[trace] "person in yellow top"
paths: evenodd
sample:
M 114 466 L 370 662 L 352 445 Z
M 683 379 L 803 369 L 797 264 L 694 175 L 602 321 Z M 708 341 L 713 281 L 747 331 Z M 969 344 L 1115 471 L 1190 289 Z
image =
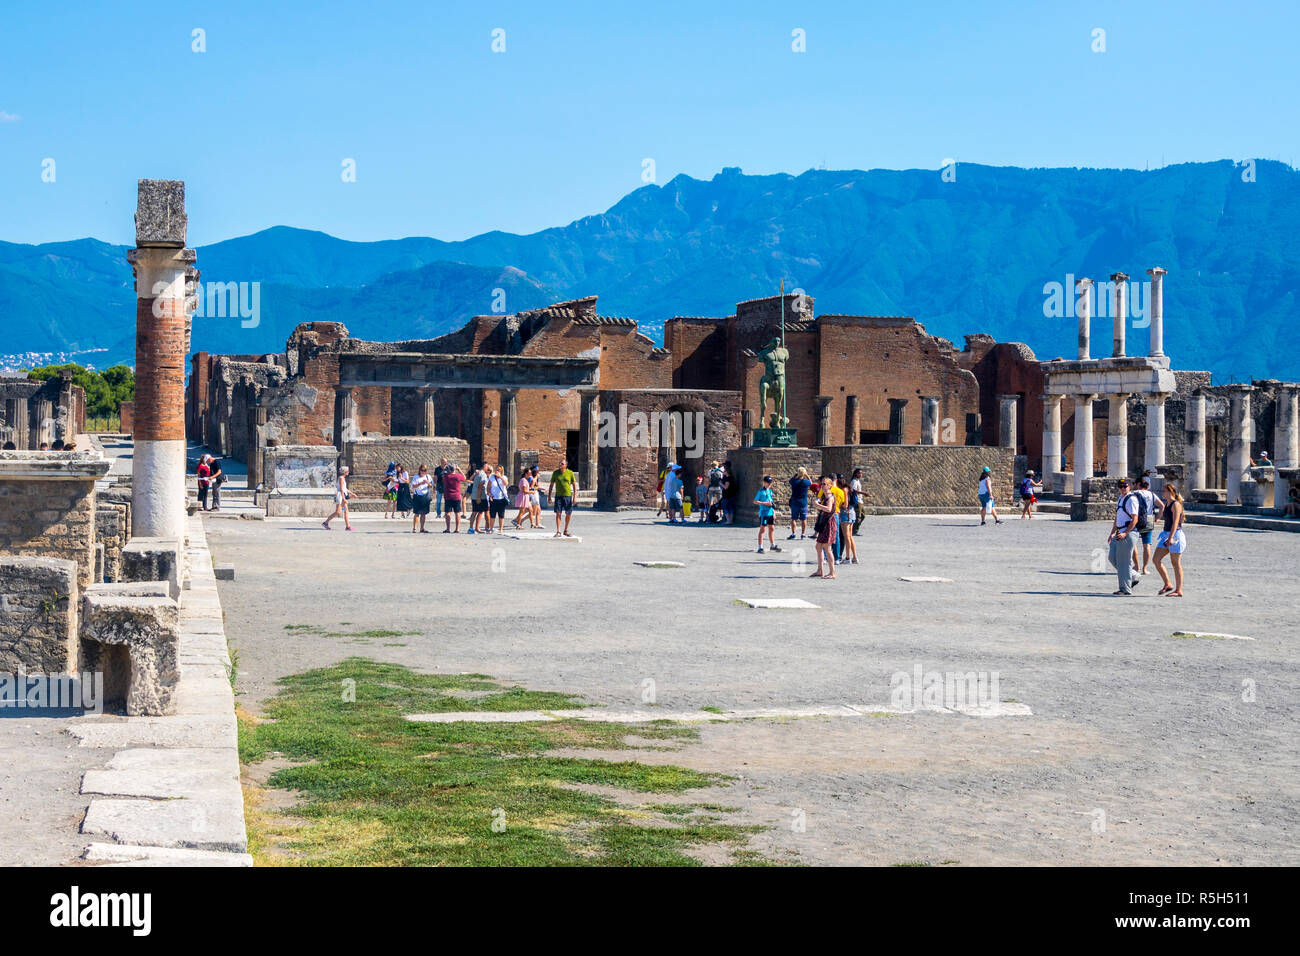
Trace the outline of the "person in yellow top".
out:
M 837 534 L 833 537 L 833 551 L 836 562 L 841 561 L 843 545 L 838 533 L 841 529 L 839 528 L 840 516 L 846 508 L 847 492 L 841 485 L 843 481 L 843 475 L 836 475 L 831 483 L 830 490 L 835 499 L 835 510 L 830 519 L 836 523 Z
M 552 501 L 556 520 L 556 529 L 555 536 L 571 536 L 569 530 L 572 514 L 575 490 L 577 482 L 575 473 L 570 470 L 566 461 L 562 461 L 560 467 L 553 472 L 548 490 L 548 495 Z M 563 529 L 561 532 L 561 516 L 563 512 Z

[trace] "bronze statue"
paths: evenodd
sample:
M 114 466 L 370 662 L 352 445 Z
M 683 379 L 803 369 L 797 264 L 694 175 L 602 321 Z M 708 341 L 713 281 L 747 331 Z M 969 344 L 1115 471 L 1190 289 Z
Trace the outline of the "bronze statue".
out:
M 757 352 L 756 356 L 763 361 L 765 368 L 764 374 L 760 382 L 760 405 L 757 418 L 761 422 L 765 416 L 769 397 L 773 402 L 773 410 L 770 416 L 770 428 L 786 428 L 790 421 L 782 414 L 785 394 L 785 366 L 790 354 L 779 338 L 774 336 L 765 347 Z

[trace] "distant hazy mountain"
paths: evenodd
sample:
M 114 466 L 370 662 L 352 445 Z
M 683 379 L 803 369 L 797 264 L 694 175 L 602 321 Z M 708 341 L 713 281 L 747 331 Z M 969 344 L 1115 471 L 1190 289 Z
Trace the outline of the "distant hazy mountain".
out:
M 971 331 L 1026 342 L 1043 358 L 1073 354 L 1075 321 L 1044 316 L 1044 285 L 1084 274 L 1100 280 L 1119 270 L 1140 281 L 1153 264 L 1165 267 L 1165 346 L 1178 368 L 1212 369 L 1218 376 L 1300 378 L 1293 330 L 1300 311 L 1300 173 L 1281 163 L 1260 161 L 1252 172 L 1226 161 L 1148 171 L 996 168 L 962 164 L 948 183 L 935 171 L 811 171 L 798 175 L 747 176 L 728 168 L 707 182 L 680 176 L 665 185 L 639 188 L 603 214 L 526 236 L 492 232 L 455 244 L 422 237 L 360 244 L 282 226 L 198 249 L 204 281 L 262 282 L 261 323 L 249 329 L 230 317 L 196 320 L 194 348 L 245 353 L 278 350 L 295 323 L 316 319 L 342 320 L 357 335 L 376 339 L 436 335 L 458 326 L 471 314 L 524 309 L 558 299 L 598 293 L 602 314 L 632 316 L 657 337 L 664 319 L 677 314 L 728 315 L 737 301 L 774 293 L 780 279 L 815 296 L 817 313 L 912 314 L 932 332 L 955 340 Z M 123 247 L 81 240 L 35 246 L 0 243 L 0 352 L 106 347 L 130 361 L 134 316 L 131 277 Z M 1098 319 L 1093 341 L 1109 345 L 1109 321 Z M 1145 348 L 1146 332 L 1130 331 L 1131 352 Z

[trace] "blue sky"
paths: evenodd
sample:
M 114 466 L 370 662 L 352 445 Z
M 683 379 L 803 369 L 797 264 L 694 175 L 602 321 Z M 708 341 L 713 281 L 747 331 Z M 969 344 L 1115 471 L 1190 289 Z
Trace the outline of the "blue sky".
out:
M 752 173 L 801 172 L 809 168 L 938 168 L 945 159 L 999 165 L 1136 167 L 1224 158 L 1300 160 L 1300 63 L 1293 53 L 1300 4 L 1120 3 L 659 2 L 437 3 L 228 2 L 7 4 L 0 22 L 0 240 L 38 242 L 84 237 L 130 242 L 137 177 L 186 179 L 194 246 L 285 223 L 362 241 L 420 234 L 455 240 L 493 229 L 526 233 L 602 211 L 642 183 L 643 159 L 653 158 L 659 184 L 680 173 L 707 179 L 727 165 Z M 356 183 L 340 179 L 344 159 L 356 161 Z M 192 52 L 195 28 L 205 30 L 206 53 Z M 490 49 L 495 28 L 505 30 L 505 53 Z M 795 29 L 804 30 L 806 53 L 791 51 Z M 54 159 L 55 182 L 41 182 L 44 160 Z M 1105 52 L 1093 52 L 1097 28 L 1105 30 Z

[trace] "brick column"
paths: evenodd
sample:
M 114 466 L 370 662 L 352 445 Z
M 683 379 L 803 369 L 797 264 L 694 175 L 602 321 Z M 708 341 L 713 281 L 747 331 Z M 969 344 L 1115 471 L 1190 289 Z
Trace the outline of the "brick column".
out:
M 190 307 L 187 287 L 196 252 L 185 248 L 186 228 L 183 181 L 139 180 L 136 216 L 137 247 L 127 254 L 134 273 L 137 302 L 136 329 L 136 357 L 133 435 L 132 534 L 138 537 L 184 538 L 186 516 L 185 407 L 184 383 Z
M 901 398 L 888 398 L 890 409 L 889 430 L 888 443 L 894 445 L 900 445 L 904 443 L 906 420 L 906 407 L 909 399 Z
M 936 396 L 924 396 L 922 400 L 921 423 L 921 435 L 920 444 L 925 445 L 937 445 L 939 441 L 939 416 L 940 398 Z
M 1300 467 L 1300 419 L 1297 414 L 1300 385 L 1286 384 L 1279 387 L 1276 394 L 1273 459 L 1276 469 Z M 1289 482 L 1278 474 L 1275 481 L 1275 496 L 1274 507 L 1280 510 L 1285 508 L 1288 501 Z
M 815 396 L 817 418 L 816 431 L 816 443 L 818 447 L 830 445 L 830 405 L 833 400 L 831 396 L 820 396 Z
M 1116 394 L 1109 397 L 1109 406 L 1107 436 L 1107 477 L 1119 477 L 1126 476 L 1129 470 L 1128 455 L 1128 394 Z
M 431 388 L 419 388 L 418 392 L 421 402 L 420 435 L 429 438 L 436 437 L 436 420 L 435 401 L 436 391 Z M 502 462 L 507 469 L 513 468 L 513 461 Z
M 1056 476 L 1060 470 L 1061 440 L 1061 411 L 1062 395 L 1043 394 L 1041 398 L 1043 402 L 1043 426 L 1041 471 L 1044 490 L 1064 493 L 1065 489 L 1056 487 Z
M 518 420 L 517 405 L 518 389 L 512 388 L 498 389 L 499 399 L 499 430 L 498 451 L 499 463 L 509 471 L 514 468 L 514 459 L 518 444 Z
M 1017 395 L 999 395 L 999 446 L 1012 449 L 1014 455 L 1018 446 L 1017 425 Z
M 1253 421 L 1251 417 L 1251 395 L 1254 389 L 1249 385 L 1229 385 L 1229 435 L 1227 445 L 1227 485 L 1226 504 L 1231 505 L 1240 503 L 1242 482 L 1252 480 L 1249 475 L 1250 461 L 1250 448 L 1253 437 Z
M 1149 322 L 1149 357 L 1159 358 L 1164 357 L 1163 348 L 1163 277 L 1166 273 L 1166 269 L 1155 267 L 1146 271 L 1151 278 L 1151 286 L 1148 304 Z
M 1090 357 L 1090 329 L 1091 307 L 1091 290 L 1093 283 L 1091 279 L 1086 277 L 1078 280 L 1076 284 L 1077 298 L 1078 338 L 1078 359 L 1087 361 Z
M 1198 389 L 1194 391 L 1187 406 L 1186 417 L 1185 482 L 1184 493 L 1206 488 L 1206 395 Z
M 1126 344 L 1127 305 L 1128 281 L 1130 277 L 1122 272 L 1118 272 L 1110 276 L 1113 289 L 1113 300 L 1115 311 L 1113 318 L 1113 357 L 1124 357 Z
M 599 392 L 595 389 L 580 390 L 581 408 L 579 445 L 582 457 L 578 475 L 580 488 L 593 491 L 597 488 L 598 465 L 598 412 Z
M 1166 463 L 1165 401 L 1169 396 L 1165 393 L 1151 393 L 1146 396 L 1146 436 L 1144 462 L 1144 469 L 1154 471 L 1157 467 Z
M 857 445 L 860 441 L 860 412 L 858 395 L 847 395 L 845 414 L 845 445 Z
M 1082 394 L 1074 396 L 1075 404 L 1074 471 L 1073 494 L 1082 496 L 1085 479 L 1092 477 L 1094 468 L 1093 427 L 1093 401 L 1097 397 L 1093 394 Z

